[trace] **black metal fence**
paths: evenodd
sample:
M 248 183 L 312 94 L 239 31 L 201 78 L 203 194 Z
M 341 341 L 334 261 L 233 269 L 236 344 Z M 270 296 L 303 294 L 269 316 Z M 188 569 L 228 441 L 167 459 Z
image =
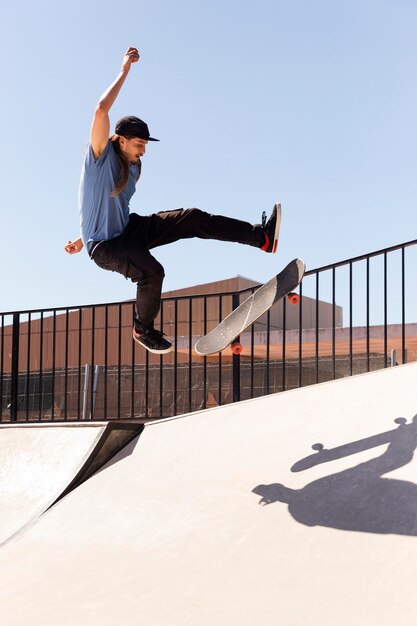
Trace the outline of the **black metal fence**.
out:
M 417 240 L 409 242 L 306 272 L 299 290 L 302 299 L 298 305 L 290 305 L 287 299 L 278 303 L 240 337 L 244 352 L 238 356 L 227 350 L 210 357 L 199 357 L 193 350 L 196 340 L 211 329 L 253 291 L 254 287 L 237 292 L 172 297 L 163 299 L 157 325 L 174 341 L 175 351 L 163 356 L 150 354 L 136 344 L 131 335 L 134 302 L 126 302 L 51 309 L 0 313 L 0 402 L 2 422 L 64 421 L 89 419 L 160 418 L 255 397 L 417 360 L 417 280 L 414 273 Z

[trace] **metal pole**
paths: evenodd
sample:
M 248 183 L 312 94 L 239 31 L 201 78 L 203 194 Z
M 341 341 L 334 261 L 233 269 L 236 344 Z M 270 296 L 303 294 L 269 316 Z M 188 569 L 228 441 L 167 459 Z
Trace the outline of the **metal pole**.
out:
M 88 395 L 89 383 L 91 366 L 88 364 L 86 364 L 85 367 L 84 391 L 83 394 L 83 402 L 82 419 L 85 420 L 87 419 L 88 399 Z
M 94 417 L 95 406 L 97 393 L 98 382 L 100 369 L 100 365 L 96 365 L 95 368 L 93 386 L 92 410 L 90 415 L 90 419 L 93 419 Z
M 240 356 L 237 354 L 233 354 L 232 361 L 232 373 L 233 395 L 233 402 L 240 402 Z M 232 301 L 232 310 L 235 310 L 239 305 L 239 294 L 233 294 Z M 235 341 L 239 341 L 240 339 L 238 336 Z
M 11 383 L 10 406 L 10 417 L 11 421 L 17 421 L 18 399 L 18 383 L 19 349 L 19 339 L 20 317 L 19 313 L 14 313 L 13 316 L 12 339 L 12 350 L 11 373 Z

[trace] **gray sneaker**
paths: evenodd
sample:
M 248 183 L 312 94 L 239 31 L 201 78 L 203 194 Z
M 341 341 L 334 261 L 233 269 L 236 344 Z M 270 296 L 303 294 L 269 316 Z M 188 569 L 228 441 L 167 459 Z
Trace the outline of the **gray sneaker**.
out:
M 164 338 L 164 333 L 160 331 L 154 329 L 150 329 L 142 333 L 138 333 L 134 326 L 132 333 L 133 337 L 136 342 L 144 347 L 150 352 L 157 354 L 164 354 L 169 352 L 173 350 L 173 346 L 168 340 Z

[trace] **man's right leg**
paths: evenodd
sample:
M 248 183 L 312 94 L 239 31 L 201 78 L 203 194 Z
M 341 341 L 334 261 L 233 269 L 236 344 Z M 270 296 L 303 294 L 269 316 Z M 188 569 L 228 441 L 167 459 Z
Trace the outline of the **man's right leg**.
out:
M 151 352 L 157 354 L 169 353 L 173 348 L 172 344 L 165 338 L 163 332 L 154 328 L 154 322 L 160 308 L 162 284 L 164 276 L 163 266 L 146 250 L 137 249 L 133 257 L 129 256 L 127 275 L 132 281 L 137 283 L 137 292 L 135 310 L 135 319 L 132 333 L 135 341 Z
M 127 271 L 126 276 L 137 284 L 135 327 L 138 332 L 143 332 L 153 328 L 155 318 L 157 317 L 160 307 L 162 285 L 164 277 L 164 270 L 162 266 L 150 253 L 147 249 L 138 249 L 129 253 Z
M 139 223 L 137 228 L 133 228 L 128 237 L 126 244 L 127 268 L 126 277 L 131 279 L 137 286 L 134 327 L 132 335 L 135 341 L 151 352 L 158 354 L 170 352 L 173 348 L 172 344 L 164 337 L 163 332 L 154 328 L 154 321 L 160 309 L 162 285 L 164 277 L 164 270 L 161 264 L 152 256 L 143 240 L 144 232 Z M 141 220 L 143 228 L 147 220 Z
M 161 332 L 154 329 L 154 321 L 158 314 L 160 307 L 162 284 L 164 276 L 164 270 L 161 264 L 152 256 L 143 240 L 143 236 L 146 231 L 146 219 L 137 224 L 132 223 L 123 234 L 116 238 L 102 243 L 97 248 L 93 258 L 97 265 L 105 269 L 118 272 L 131 279 L 137 286 L 134 327 L 133 332 L 134 339 L 152 352 L 163 353 L 171 350 L 172 346 L 163 336 Z
M 143 234 L 140 228 L 129 226 L 123 234 L 113 239 L 100 243 L 96 248 L 92 257 L 95 263 L 103 269 L 117 272 L 132 280 L 137 286 L 136 310 L 137 330 L 143 332 L 153 327 L 153 322 L 159 311 L 164 270 L 161 264 L 152 256 L 143 239 Z

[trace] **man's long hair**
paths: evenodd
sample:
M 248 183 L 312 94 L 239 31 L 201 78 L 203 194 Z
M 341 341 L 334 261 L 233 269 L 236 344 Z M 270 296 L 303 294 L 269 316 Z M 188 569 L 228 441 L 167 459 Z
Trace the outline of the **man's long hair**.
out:
M 120 163 L 121 167 L 120 174 L 115 186 L 111 194 L 112 198 L 118 196 L 125 188 L 128 181 L 130 171 L 129 168 L 130 164 L 128 160 L 121 151 L 119 142 L 120 136 L 115 134 L 109 138 L 112 143 L 112 146 L 119 158 Z M 140 178 L 141 171 L 141 161 L 139 160 L 137 164 L 138 170 L 136 181 Z M 130 139 L 133 137 L 126 136 L 126 139 Z

